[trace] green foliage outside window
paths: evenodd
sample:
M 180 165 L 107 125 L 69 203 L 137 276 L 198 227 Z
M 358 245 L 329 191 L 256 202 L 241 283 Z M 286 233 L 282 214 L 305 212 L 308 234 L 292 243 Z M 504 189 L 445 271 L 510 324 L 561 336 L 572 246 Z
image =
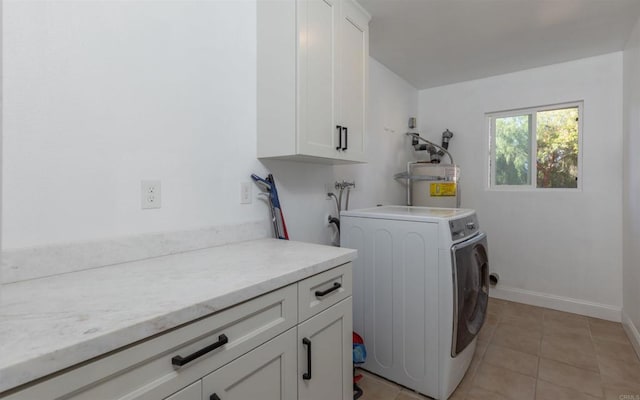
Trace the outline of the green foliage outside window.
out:
M 496 118 L 496 176 L 495 181 L 497 185 L 526 185 L 530 184 L 530 173 L 529 169 L 530 151 L 530 145 L 531 143 L 529 129 L 529 115 Z
M 537 112 L 537 187 L 544 188 L 576 188 L 578 173 L 578 108 L 573 108 L 566 109 Z
M 530 185 L 532 180 L 531 155 L 531 118 L 535 118 L 536 134 L 536 188 L 576 188 L 578 176 L 578 151 L 579 143 L 578 126 L 579 111 L 577 107 L 535 112 L 531 114 L 495 118 L 495 185 Z

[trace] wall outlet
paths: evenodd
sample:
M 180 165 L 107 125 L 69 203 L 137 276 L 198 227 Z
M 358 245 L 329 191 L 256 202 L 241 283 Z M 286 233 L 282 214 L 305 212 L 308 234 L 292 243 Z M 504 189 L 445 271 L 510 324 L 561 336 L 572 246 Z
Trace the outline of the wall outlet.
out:
M 161 208 L 161 182 L 158 180 L 141 180 L 141 209 L 154 209 Z
M 240 203 L 243 204 L 250 204 L 252 201 L 252 187 L 250 182 L 241 182 L 240 185 Z

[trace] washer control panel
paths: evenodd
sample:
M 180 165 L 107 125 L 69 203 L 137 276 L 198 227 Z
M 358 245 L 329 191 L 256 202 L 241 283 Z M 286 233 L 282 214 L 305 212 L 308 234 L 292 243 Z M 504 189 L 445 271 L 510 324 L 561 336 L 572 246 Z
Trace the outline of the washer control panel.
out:
M 470 216 L 452 220 L 449 221 L 449 225 L 451 236 L 452 241 L 456 241 L 467 237 L 472 236 L 477 233 L 479 229 L 479 224 L 475 213 Z

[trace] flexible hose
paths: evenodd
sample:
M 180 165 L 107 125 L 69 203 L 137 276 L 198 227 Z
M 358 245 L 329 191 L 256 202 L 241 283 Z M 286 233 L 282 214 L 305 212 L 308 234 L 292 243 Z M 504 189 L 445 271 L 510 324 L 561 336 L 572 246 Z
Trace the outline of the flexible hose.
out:
M 340 222 L 339 218 L 334 217 L 330 215 L 328 220 L 330 224 L 331 223 L 335 224 L 338 230 L 339 233 L 340 231 Z
M 340 204 L 338 198 L 333 192 L 329 192 L 328 194 L 327 192 L 327 196 L 332 197 L 335 199 L 336 205 L 337 211 L 339 215 L 341 210 L 340 208 Z

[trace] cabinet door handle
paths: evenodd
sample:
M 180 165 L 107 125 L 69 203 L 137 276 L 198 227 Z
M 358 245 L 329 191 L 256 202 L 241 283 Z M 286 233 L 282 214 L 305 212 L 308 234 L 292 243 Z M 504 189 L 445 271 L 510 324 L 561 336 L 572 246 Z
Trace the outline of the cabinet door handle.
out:
M 341 150 L 342 146 L 342 126 L 338 125 L 336 125 L 336 128 L 338 132 L 339 142 L 338 147 L 337 145 L 336 150 Z
M 180 367 L 220 347 L 227 343 L 228 343 L 228 338 L 224 333 L 218 336 L 218 341 L 196 352 L 185 357 L 178 355 L 173 357 L 171 361 L 174 366 L 178 366 Z
M 221 400 L 219 396 L 215 393 L 214 393 L 210 396 L 209 400 Z
M 341 284 L 337 282 L 335 282 L 332 287 L 323 291 L 315 291 L 315 296 L 318 297 L 322 297 L 327 295 L 328 294 L 341 288 Z
M 303 338 L 302 341 L 303 345 L 307 345 L 307 372 L 302 375 L 303 380 L 311 380 L 312 376 L 311 371 L 311 340 L 307 338 Z
M 344 130 L 344 147 L 342 147 L 342 151 L 347 150 L 348 146 L 348 128 L 346 127 L 341 128 Z

